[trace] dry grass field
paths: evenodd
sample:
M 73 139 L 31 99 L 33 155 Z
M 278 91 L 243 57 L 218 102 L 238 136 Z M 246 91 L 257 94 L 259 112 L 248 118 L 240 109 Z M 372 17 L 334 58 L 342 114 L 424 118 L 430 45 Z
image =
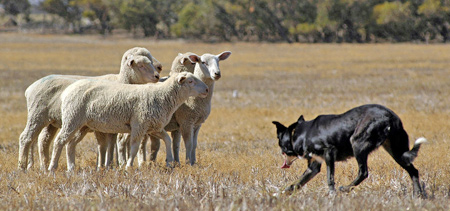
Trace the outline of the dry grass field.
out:
M 240 43 L 210 44 L 169 41 L 130 40 L 123 38 L 102 38 L 94 36 L 71 36 L 0 34 L 0 210 L 377 210 L 450 210 L 450 45 L 388 44 L 290 44 Z M 126 50 L 136 46 L 146 47 L 164 66 L 163 75 L 167 75 L 172 61 L 178 52 L 191 51 L 200 54 L 208 52 L 217 54 L 225 50 L 234 52 L 229 59 L 220 63 L 223 76 L 216 84 L 211 115 L 200 131 L 197 160 L 198 164 L 194 166 L 184 165 L 169 170 L 164 164 L 165 154 L 163 146 L 156 162 L 127 171 L 120 169 L 96 171 L 96 141 L 90 133 L 77 147 L 77 171 L 66 174 L 65 155 L 61 156 L 59 169 L 52 175 L 40 171 L 36 162 L 34 168 L 25 172 L 17 170 L 18 138 L 24 128 L 27 115 L 24 91 L 33 81 L 50 74 L 98 75 L 118 72 L 122 55 Z M 411 179 L 381 147 L 369 156 L 369 177 L 349 194 L 328 195 L 325 169 L 302 189 L 291 196 L 271 196 L 300 176 L 306 167 L 306 161 L 297 161 L 290 169 L 281 170 L 282 159 L 276 138 L 274 120 L 287 124 L 295 122 L 301 113 L 308 120 L 325 113 L 340 113 L 365 103 L 379 103 L 391 108 L 400 116 L 412 142 L 420 136 L 426 137 L 429 142 L 423 145 L 415 162 L 429 199 L 413 199 Z M 355 178 L 358 170 L 354 158 L 336 165 L 336 186 L 347 185 Z M 236 89 L 239 97 L 232 97 Z

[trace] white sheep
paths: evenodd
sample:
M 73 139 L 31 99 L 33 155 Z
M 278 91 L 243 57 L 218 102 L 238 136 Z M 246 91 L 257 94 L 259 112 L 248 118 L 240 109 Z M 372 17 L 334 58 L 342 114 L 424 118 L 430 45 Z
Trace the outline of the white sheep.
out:
M 207 97 L 208 93 L 208 86 L 191 73 L 180 73 L 172 76 L 164 82 L 154 84 L 136 85 L 122 84 L 106 81 L 86 79 L 77 81 L 65 89 L 61 96 L 62 127 L 55 140 L 49 170 L 54 171 L 57 167 L 62 148 L 67 142 L 71 140 L 75 133 L 83 128 L 87 128 L 104 133 L 130 133 L 130 140 L 131 144 L 130 155 L 127 162 L 127 167 L 132 166 L 134 158 L 138 150 L 139 144 L 145 134 L 151 134 L 163 139 L 166 144 L 167 153 L 166 160 L 168 164 L 173 161 L 173 157 L 171 153 L 171 140 L 164 128 L 177 108 L 191 96 Z M 121 142 L 118 146 L 119 151 L 123 150 L 126 143 Z
M 193 74 L 196 63 L 201 62 L 200 57 L 194 53 L 187 52 L 182 54 L 180 53 L 175 57 L 172 63 L 170 74 L 174 74 L 182 72 L 189 72 Z M 118 153 L 118 161 L 119 165 L 123 165 L 126 161 L 129 156 L 129 147 L 128 147 L 120 153 Z M 144 148 L 140 147 L 138 158 L 139 165 L 141 165 L 145 159 L 145 143 L 148 138 L 146 135 L 143 140 L 144 144 Z M 120 134 L 117 139 L 117 142 L 127 142 L 127 139 L 129 139 L 129 134 Z M 105 166 L 109 166 L 112 161 L 112 156 L 107 156 L 106 162 Z M 159 80 L 161 82 L 165 81 L 168 77 L 163 78 Z M 112 151 L 109 147 L 108 151 Z
M 112 161 L 116 144 L 117 134 L 108 134 L 97 132 L 94 132 L 96 138 L 98 142 L 98 150 L 97 167 L 100 168 L 103 166 L 108 167 L 110 166 Z M 121 64 L 121 68 L 127 68 L 128 66 L 126 63 L 131 57 L 136 56 L 144 56 L 152 60 L 155 68 L 159 74 L 162 70 L 162 65 L 157 59 L 153 57 L 147 49 L 139 47 L 135 47 L 130 49 L 126 51 L 122 57 Z M 81 138 L 76 138 L 71 141 L 66 146 L 68 169 L 70 170 L 74 168 L 75 164 L 75 148 L 78 143 L 83 139 Z M 124 75 L 129 79 L 142 77 L 138 72 L 134 73 L 130 71 L 126 71 Z M 144 84 L 142 83 L 129 83 L 125 82 L 125 84 Z M 153 84 L 155 81 L 152 81 Z
M 33 164 L 33 146 L 39 135 L 39 151 L 41 168 L 45 169 L 48 162 L 49 154 L 49 144 L 58 130 L 61 126 L 61 103 L 60 96 L 64 89 L 71 84 L 80 79 L 89 78 L 117 81 L 123 83 L 139 83 L 156 82 L 159 77 L 159 73 L 155 67 L 156 65 L 161 71 L 161 64 L 155 62 L 146 48 L 133 48 L 124 53 L 119 74 L 112 74 L 95 77 L 91 77 L 68 75 L 52 75 L 39 79 L 27 88 L 25 95 L 27 102 L 28 116 L 26 126 L 19 139 L 19 160 L 18 165 L 19 169 L 25 169 L 27 164 L 29 169 Z M 87 131 L 81 131 L 75 137 L 81 139 Z M 75 155 L 68 153 L 68 157 L 72 157 Z M 139 53 L 147 55 L 139 57 Z M 136 56 L 132 53 L 138 53 Z M 72 158 L 68 158 L 68 161 Z
M 206 84 L 208 85 L 210 92 L 206 98 L 189 98 L 174 114 L 170 122 L 165 128 L 166 131 L 170 131 L 173 139 L 173 153 L 176 162 L 179 162 L 179 146 L 181 135 L 185 143 L 186 151 L 186 161 L 193 165 L 196 161 L 196 153 L 197 139 L 200 128 L 210 114 L 211 108 L 211 102 L 215 81 L 219 80 L 221 76 L 219 65 L 219 61 L 227 59 L 231 54 L 228 50 L 217 55 L 207 54 L 201 55 L 201 63 L 199 63 L 195 66 L 194 75 L 202 80 Z M 157 153 L 159 149 L 159 139 L 156 137 L 151 137 L 151 154 L 150 158 L 153 162 L 156 158 Z M 146 141 L 143 141 L 140 148 L 144 154 L 139 156 L 143 156 L 142 160 L 145 160 L 145 148 Z

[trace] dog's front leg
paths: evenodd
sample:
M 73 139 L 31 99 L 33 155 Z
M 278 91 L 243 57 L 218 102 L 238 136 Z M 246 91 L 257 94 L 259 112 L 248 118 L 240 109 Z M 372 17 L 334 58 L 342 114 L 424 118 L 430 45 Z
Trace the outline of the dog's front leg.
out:
M 305 185 L 308 181 L 309 181 L 316 175 L 320 172 L 321 164 L 321 163 L 311 159 L 308 159 L 308 167 L 302 175 L 297 181 L 293 183 L 284 190 L 284 193 L 289 193 L 289 194 Z
M 333 149 L 329 149 L 325 151 L 325 160 L 327 167 L 327 178 L 329 189 L 330 194 L 334 194 L 336 192 L 335 187 L 334 175 L 335 169 L 335 150 Z

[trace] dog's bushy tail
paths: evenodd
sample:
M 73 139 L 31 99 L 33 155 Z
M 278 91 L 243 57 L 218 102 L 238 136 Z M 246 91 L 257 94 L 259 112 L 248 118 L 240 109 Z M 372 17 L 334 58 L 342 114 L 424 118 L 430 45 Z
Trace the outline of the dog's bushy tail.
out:
M 412 163 L 417 156 L 421 145 L 422 144 L 428 141 L 423 137 L 421 137 L 416 140 L 412 149 L 411 150 L 404 153 L 403 152 L 402 158 L 407 164 Z

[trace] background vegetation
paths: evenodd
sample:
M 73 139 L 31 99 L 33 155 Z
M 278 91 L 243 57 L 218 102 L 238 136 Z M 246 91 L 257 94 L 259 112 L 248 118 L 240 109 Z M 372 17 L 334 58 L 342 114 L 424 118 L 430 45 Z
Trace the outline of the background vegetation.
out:
M 134 210 L 138 209 L 179 210 L 399 210 L 449 210 L 450 188 L 450 49 L 447 45 L 377 44 L 358 45 L 352 44 L 290 44 L 240 43 L 206 44 L 185 42 L 132 40 L 112 37 L 35 35 L 2 33 L 0 37 L 0 173 L 0 210 Z M 23 92 L 33 81 L 50 74 L 98 75 L 118 72 L 122 54 L 128 49 L 137 46 L 147 47 L 164 66 L 163 75 L 168 75 L 170 64 L 178 52 L 215 53 L 230 49 L 233 53 L 229 59 L 221 63 L 222 77 L 216 84 L 211 115 L 200 131 L 198 150 L 198 164 L 192 167 L 185 165 L 172 169 L 164 168 L 164 146 L 156 163 L 127 171 L 119 169 L 95 171 L 96 143 L 92 135 L 88 135 L 77 147 L 77 169 L 71 174 L 65 173 L 65 159 L 63 155 L 58 171 L 53 175 L 39 171 L 37 166 L 26 172 L 17 171 L 18 138 L 24 128 L 27 114 Z M 349 194 L 328 195 L 325 169 L 302 189 L 291 196 L 275 197 L 271 195 L 297 178 L 306 168 L 305 161 L 298 161 L 288 170 L 279 169 L 283 161 L 277 143 L 273 119 L 289 125 L 302 113 L 308 120 L 325 113 L 340 113 L 364 103 L 378 103 L 391 107 L 401 118 L 412 141 L 423 135 L 430 142 L 423 146 L 415 163 L 430 199 L 425 200 L 412 198 L 412 185 L 409 177 L 382 148 L 369 155 L 369 178 Z M 357 174 L 356 160 L 336 164 L 336 186 L 349 184 Z M 232 97 L 236 89 L 239 97 Z
M 200 40 L 212 42 L 217 41 L 273 41 L 300 42 L 356 42 L 360 43 L 371 42 L 402 42 L 406 41 L 425 42 L 447 42 L 449 38 L 450 20 L 450 0 L 286 0 L 282 1 L 270 0 L 234 0 L 230 1 L 212 0 L 60 0 L 37 0 L 35 5 L 30 5 L 27 0 L 0 0 L 5 10 L 3 21 L 10 25 L 18 25 L 24 30 L 38 30 L 42 32 L 91 33 L 96 32 L 106 35 L 124 29 L 136 36 L 154 37 L 158 39 L 168 39 L 179 38 Z

